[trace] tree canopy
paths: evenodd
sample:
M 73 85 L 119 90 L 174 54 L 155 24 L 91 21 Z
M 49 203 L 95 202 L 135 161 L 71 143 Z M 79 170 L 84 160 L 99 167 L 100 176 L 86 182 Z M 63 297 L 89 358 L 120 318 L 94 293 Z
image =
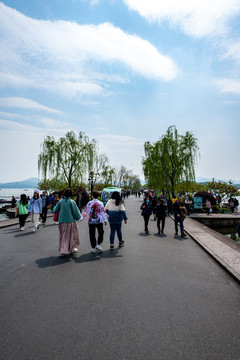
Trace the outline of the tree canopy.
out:
M 83 132 L 79 132 L 78 136 L 72 131 L 67 133 L 65 137 L 61 137 L 57 142 L 52 136 L 47 136 L 41 146 L 41 152 L 38 159 L 38 164 L 39 172 L 46 178 L 48 174 L 58 178 L 64 181 L 71 187 L 74 181 L 79 183 L 82 182 L 87 166 L 87 160 L 92 157 L 95 150 L 95 140 L 90 141 L 88 137 Z
M 199 155 L 199 150 L 197 140 L 191 132 L 187 132 L 183 135 L 179 134 L 175 126 L 171 126 L 163 136 L 156 142 L 152 144 L 149 141 L 144 143 L 145 156 L 142 161 L 144 174 L 150 188 L 168 191 L 174 193 L 177 184 L 184 181 L 189 182 L 195 180 L 195 168 Z
M 42 189 L 51 190 L 59 190 L 65 187 L 74 187 L 84 183 L 84 180 L 88 180 L 90 189 L 98 185 L 101 180 L 104 186 L 114 185 L 131 187 L 137 176 L 132 174 L 132 171 L 121 165 L 119 170 L 113 167 L 108 164 L 109 160 L 105 154 L 99 152 L 98 144 L 95 139 L 90 140 L 82 131 L 77 136 L 74 131 L 70 131 L 63 137 L 58 140 L 51 136 L 47 136 L 41 146 L 41 152 L 38 158 L 38 163 L 39 175 L 44 179 L 38 184 Z

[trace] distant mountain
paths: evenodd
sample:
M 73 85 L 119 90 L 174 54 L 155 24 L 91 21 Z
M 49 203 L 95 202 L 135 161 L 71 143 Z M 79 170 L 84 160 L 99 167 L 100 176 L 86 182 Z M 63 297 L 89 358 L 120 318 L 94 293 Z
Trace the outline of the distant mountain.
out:
M 211 182 L 212 180 L 212 178 L 197 177 L 196 180 L 196 182 L 200 183 Z M 220 181 L 228 183 L 230 179 L 226 180 L 227 179 L 220 179 L 214 178 L 215 181 Z M 240 184 L 240 180 L 230 180 L 234 183 L 233 184 L 237 185 Z
M 28 179 L 16 182 L 0 183 L 0 188 L 5 189 L 5 188 L 10 189 L 17 188 L 22 189 L 27 188 L 25 189 L 31 188 L 29 189 L 36 188 L 40 180 L 37 178 L 30 178 Z

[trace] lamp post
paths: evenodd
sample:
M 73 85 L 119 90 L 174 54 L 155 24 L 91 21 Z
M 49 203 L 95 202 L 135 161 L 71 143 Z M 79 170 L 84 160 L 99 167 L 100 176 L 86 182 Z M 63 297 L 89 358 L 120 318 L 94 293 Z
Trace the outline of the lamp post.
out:
M 96 183 L 97 177 L 101 174 L 97 173 L 94 173 L 93 171 L 89 173 L 89 176 L 88 181 L 90 182 L 91 190 L 91 197 L 92 199 L 93 188 L 93 184 Z

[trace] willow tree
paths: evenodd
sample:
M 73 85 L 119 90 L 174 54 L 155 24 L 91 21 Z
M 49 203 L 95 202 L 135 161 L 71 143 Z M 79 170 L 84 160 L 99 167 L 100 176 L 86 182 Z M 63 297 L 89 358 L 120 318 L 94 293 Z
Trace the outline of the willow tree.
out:
M 101 175 L 102 181 L 103 179 L 104 187 L 111 186 L 113 185 L 113 177 L 115 173 L 115 169 L 109 165 L 105 165 L 102 170 Z
M 196 139 L 191 132 L 186 132 L 185 135 L 179 135 L 175 126 L 170 126 L 167 131 L 166 134 L 162 136 L 160 140 L 152 144 L 146 141 L 144 148 L 145 150 L 145 157 L 143 160 L 143 168 L 144 174 L 150 186 L 156 189 L 164 189 L 174 193 L 177 184 L 183 181 L 189 182 L 195 180 L 195 168 L 199 155 L 199 150 Z
M 89 153 L 93 152 L 95 148 L 95 140 L 90 141 L 88 137 L 83 132 L 79 132 L 78 136 L 72 131 L 71 131 L 57 141 L 51 136 L 47 136 L 41 146 L 41 152 L 38 158 L 38 166 L 39 172 L 45 179 L 48 175 L 53 176 L 66 181 L 69 187 L 73 186 L 73 182 L 78 183 L 82 182 L 86 172 L 87 163 L 86 159 L 89 157 Z
M 100 176 L 102 171 L 104 171 L 104 170 L 107 165 L 109 161 L 108 157 L 104 153 L 100 153 L 99 150 L 97 142 L 94 139 L 92 142 L 92 146 L 89 150 L 86 157 L 88 173 L 92 180 L 92 185 L 95 186 L 97 180 Z

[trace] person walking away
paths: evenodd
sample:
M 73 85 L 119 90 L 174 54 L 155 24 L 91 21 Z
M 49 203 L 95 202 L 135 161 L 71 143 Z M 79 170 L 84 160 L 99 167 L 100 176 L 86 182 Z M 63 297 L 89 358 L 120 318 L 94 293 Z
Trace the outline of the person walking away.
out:
M 57 204 L 60 200 L 58 193 L 56 193 L 55 192 L 54 197 L 52 201 L 52 214 Z
M 46 195 L 46 191 L 43 191 L 42 196 L 41 194 L 42 204 L 42 215 L 41 213 L 42 224 L 45 225 L 47 216 L 48 209 L 50 205 L 50 200 L 47 194 Z
M 173 208 L 174 212 L 175 228 L 175 235 L 178 235 L 178 222 L 180 225 L 181 237 L 185 237 L 186 235 L 184 231 L 183 219 L 182 214 L 182 210 L 184 210 L 184 206 L 181 200 L 182 200 L 180 195 L 174 203 Z
M 143 216 L 144 220 L 145 233 L 148 234 L 149 234 L 148 226 L 150 215 L 151 217 L 152 211 L 152 207 L 150 201 L 148 197 L 147 196 L 140 208 L 142 211 L 141 215 Z
M 25 223 L 28 216 L 28 211 L 29 203 L 25 194 L 21 194 L 20 197 L 20 199 L 17 204 L 17 213 L 19 217 L 19 222 L 20 230 L 23 231 L 25 230 Z
M 79 192 L 77 198 L 76 199 L 76 203 L 78 207 L 80 212 L 82 212 L 82 192 Z
M 188 217 L 190 214 L 190 201 L 188 196 L 186 196 L 185 200 L 185 204 L 187 211 Z
M 127 223 L 127 217 L 125 208 L 120 196 L 119 192 L 115 191 L 112 194 L 111 198 L 107 203 L 105 207 L 106 212 L 108 216 L 108 220 L 110 225 L 111 232 L 110 233 L 110 249 L 113 250 L 114 248 L 114 243 L 115 233 L 117 230 L 118 241 L 119 239 L 119 247 L 123 247 L 124 242 L 122 239 L 122 232 L 121 228 L 123 219 L 126 225 Z
M 73 193 L 71 188 L 67 188 L 64 192 L 64 198 L 58 201 L 53 211 L 55 213 L 59 212 L 58 219 L 59 225 L 58 223 L 59 235 L 59 246 L 60 256 L 63 257 L 69 253 L 71 254 L 79 252 L 77 247 L 80 245 L 80 239 L 78 229 L 76 222 L 82 220 L 82 216 L 74 200 L 72 200 Z
M 168 215 L 169 217 L 171 213 L 172 215 L 172 204 L 173 206 L 172 201 L 170 197 L 169 198 L 167 202 L 167 207 Z
M 14 209 L 15 209 L 16 205 L 16 200 L 14 196 L 12 196 L 11 204 L 11 208 Z
M 156 221 L 156 207 L 158 202 L 157 200 L 157 196 L 154 196 L 151 202 L 153 213 L 153 220 Z
M 207 215 L 209 215 L 211 210 L 211 202 L 207 199 L 206 201 Z
M 108 216 L 105 210 L 104 206 L 102 202 L 98 200 L 99 192 L 95 190 L 94 190 L 92 194 L 94 199 L 89 202 L 88 203 L 85 210 L 83 214 L 83 218 L 87 217 L 88 214 L 89 216 L 88 222 L 89 228 L 89 234 L 91 246 L 91 253 L 94 254 L 97 252 L 102 252 L 103 250 L 102 245 L 104 233 L 103 226 L 103 222 L 106 226 L 107 224 L 107 220 Z M 96 242 L 96 229 L 98 232 L 98 239 Z
M 39 228 L 39 217 L 42 212 L 42 200 L 39 196 L 39 190 L 35 189 L 34 192 L 33 196 L 30 200 L 30 203 L 28 209 L 28 213 L 31 214 L 31 220 L 33 224 L 33 227 L 32 232 L 35 233 Z
M 161 233 L 164 233 L 165 221 L 166 216 L 166 212 L 164 203 L 163 199 L 160 199 L 159 197 L 159 201 L 156 207 L 157 226 L 158 230 L 158 234 L 160 234 L 160 221 L 161 223 Z

